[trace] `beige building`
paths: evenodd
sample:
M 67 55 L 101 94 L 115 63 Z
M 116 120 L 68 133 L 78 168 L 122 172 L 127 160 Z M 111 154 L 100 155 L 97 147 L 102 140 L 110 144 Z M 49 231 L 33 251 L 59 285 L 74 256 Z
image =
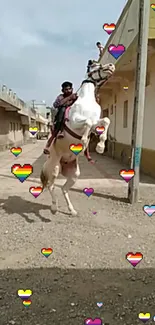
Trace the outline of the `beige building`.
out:
M 0 89 L 0 151 L 5 150 L 14 146 L 20 146 L 28 142 L 33 140 L 29 131 L 29 127 L 38 126 L 39 129 L 43 129 L 47 124 L 47 120 L 40 116 L 38 125 L 38 115 L 35 110 L 18 98 L 16 94 L 12 92 L 12 90 L 3 85 Z
M 109 116 L 111 123 L 109 131 L 108 152 L 111 157 L 119 159 L 123 162 L 129 163 L 131 155 L 131 146 L 132 124 L 134 100 L 135 78 L 136 67 L 137 45 L 138 25 L 139 1 L 135 0 L 129 0 L 124 9 L 117 23 L 116 28 L 106 44 L 103 54 L 99 62 L 103 64 L 113 62 L 116 67 L 116 71 L 114 75 L 100 90 L 101 106 L 103 110 L 102 115 L 105 116 Z M 143 131 L 143 138 L 141 167 L 142 171 L 155 177 L 155 128 L 154 124 L 155 116 L 155 12 L 150 8 L 150 17 L 148 47 L 148 56 L 147 73 L 145 93 L 145 109 Z M 119 44 L 123 44 L 126 49 L 125 53 L 117 60 L 107 51 L 110 44 L 118 45 Z
M 15 93 L 13 93 L 11 89 L 8 90 L 6 86 L 3 85 L 0 89 L 0 150 L 4 150 L 11 147 L 12 146 L 16 145 L 20 145 L 24 142 L 23 130 L 20 112 L 24 111 L 24 103 L 17 97 Z

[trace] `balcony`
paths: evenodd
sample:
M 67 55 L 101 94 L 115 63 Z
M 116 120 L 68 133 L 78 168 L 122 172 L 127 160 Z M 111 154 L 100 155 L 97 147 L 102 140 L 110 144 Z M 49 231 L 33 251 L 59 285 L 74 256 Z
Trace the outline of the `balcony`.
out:
M 17 97 L 16 93 L 12 93 L 14 92 L 10 89 L 9 89 L 4 85 L 0 87 L 0 107 L 6 108 L 4 109 L 7 111 L 15 111 L 17 112 L 23 110 L 24 112 L 25 108 L 25 104 L 22 100 Z

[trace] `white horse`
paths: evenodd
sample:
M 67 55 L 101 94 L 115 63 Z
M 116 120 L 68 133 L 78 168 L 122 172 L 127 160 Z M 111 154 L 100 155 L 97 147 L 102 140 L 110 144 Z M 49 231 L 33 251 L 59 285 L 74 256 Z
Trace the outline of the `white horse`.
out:
M 96 151 L 101 154 L 104 152 L 105 144 L 107 137 L 107 133 L 110 122 L 109 118 L 100 119 L 101 113 L 101 106 L 96 102 L 95 93 L 95 87 L 98 87 L 105 82 L 112 75 L 115 70 L 115 66 L 111 64 L 104 65 L 96 64 L 94 68 L 89 73 L 86 78 L 82 83 L 78 98 L 68 111 L 67 121 L 65 122 L 64 131 L 64 139 L 56 139 L 49 148 L 50 154 L 42 169 L 40 177 L 44 189 L 47 185 L 52 198 L 51 212 L 56 213 L 58 207 L 54 189 L 55 182 L 60 172 L 67 180 L 65 184 L 63 185 L 62 190 L 69 210 L 72 215 L 78 215 L 72 204 L 69 197 L 68 192 L 72 186 L 73 186 L 80 175 L 80 170 L 78 160 L 79 157 L 89 145 L 89 136 L 91 132 L 95 132 L 96 127 L 104 127 L 104 131 L 99 138 L 100 140 L 96 147 Z M 83 149 L 77 157 L 71 147 L 73 147 L 78 149 L 81 144 Z

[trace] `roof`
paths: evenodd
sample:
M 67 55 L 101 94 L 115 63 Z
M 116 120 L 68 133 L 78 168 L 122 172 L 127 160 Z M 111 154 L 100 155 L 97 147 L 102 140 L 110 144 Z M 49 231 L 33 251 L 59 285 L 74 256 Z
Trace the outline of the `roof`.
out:
M 36 119 L 36 122 L 39 122 L 44 124 L 48 124 L 48 119 L 46 119 L 42 116 L 39 114 L 38 115 Z

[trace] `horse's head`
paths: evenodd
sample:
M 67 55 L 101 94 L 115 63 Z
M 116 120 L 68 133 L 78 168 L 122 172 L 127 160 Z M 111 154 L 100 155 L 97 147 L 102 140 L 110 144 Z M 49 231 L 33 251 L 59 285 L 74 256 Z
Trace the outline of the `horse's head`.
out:
M 88 80 L 93 81 L 96 87 L 103 85 L 112 75 L 115 71 L 115 67 L 114 64 L 110 63 L 108 64 L 102 65 L 98 63 L 93 63 L 92 61 L 91 65 L 90 65 L 87 74 L 88 72 Z

